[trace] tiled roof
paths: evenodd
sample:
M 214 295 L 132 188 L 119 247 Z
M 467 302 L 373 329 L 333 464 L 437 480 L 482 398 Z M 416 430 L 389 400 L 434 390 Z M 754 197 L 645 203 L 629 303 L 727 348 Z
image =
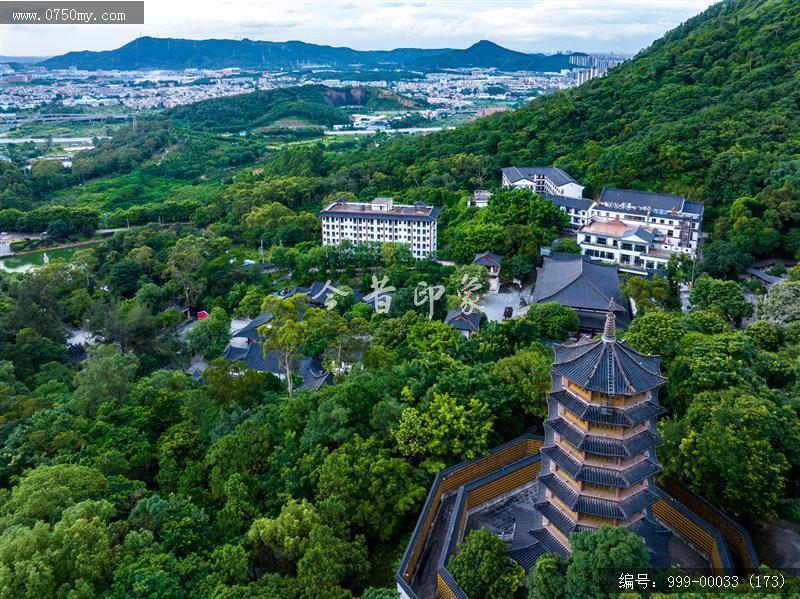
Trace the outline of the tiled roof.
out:
M 580 198 L 573 198 L 565 196 L 543 193 L 542 196 L 552 201 L 554 205 L 567 209 L 582 210 L 587 211 L 594 202 L 592 200 Z
M 583 420 L 600 424 L 608 424 L 629 427 L 635 426 L 660 414 L 665 410 L 654 401 L 647 401 L 628 407 L 621 408 L 610 406 L 606 407 L 589 403 L 565 390 L 550 393 L 549 397 L 560 404 Z
M 586 465 L 582 465 L 568 453 L 559 447 L 555 446 L 543 447 L 541 451 L 567 472 L 573 479 L 583 482 L 621 488 L 626 488 L 661 471 L 661 466 L 649 459 L 644 460 L 621 470 Z
M 688 200 L 684 202 L 683 208 L 683 212 L 700 215 L 704 214 L 704 205 L 702 202 L 688 201 Z
M 490 252 L 484 252 L 476 255 L 475 259 L 473 260 L 473 264 L 477 264 L 485 266 L 493 266 L 500 267 L 502 262 L 503 256 Z
M 666 379 L 660 375 L 660 357 L 641 354 L 624 341 L 609 341 L 602 339 L 572 346 L 554 345 L 555 359 L 552 372 L 563 376 L 578 385 L 600 393 L 611 395 L 635 395 L 655 388 L 665 383 Z
M 578 449 L 592 454 L 610 457 L 632 457 L 663 442 L 659 436 L 647 430 L 641 432 L 626 439 L 619 439 L 588 434 L 575 427 L 563 418 L 555 418 L 544 422 L 545 428 L 549 427 Z
M 257 329 L 268 322 L 272 319 L 272 315 L 265 312 L 263 312 L 245 326 L 234 333 L 232 337 L 245 338 L 255 341 L 259 340 L 260 336 L 258 333 Z
M 535 504 L 536 509 L 556 527 L 561 532 L 568 536 L 575 528 L 575 523 L 571 520 L 558 509 L 547 501 L 543 501 Z
M 560 257 L 556 259 L 545 257 L 543 267 L 537 269 L 538 274 L 532 299 L 535 303 L 546 302 L 556 302 L 578 309 L 587 309 L 605 311 L 612 299 L 615 304 L 615 311 L 625 312 L 619 286 L 619 275 L 617 266 L 605 266 L 594 263 L 585 256 L 573 255 L 569 257 Z
M 555 186 L 559 187 L 571 183 L 579 184 L 576 180 L 560 168 L 551 166 L 522 166 L 518 167 L 511 167 L 503 168 L 502 172 L 511 183 L 524 179 L 531 180 L 537 176 L 547 177 Z
M 659 193 L 611 188 L 605 188 L 602 193 L 600 199 L 600 203 L 612 205 L 616 204 L 623 205 L 630 205 L 638 207 L 667 211 L 675 210 L 679 212 L 683 210 L 685 200 L 682 196 Z
M 444 323 L 449 325 L 457 330 L 473 332 L 477 332 L 480 330 L 481 314 L 478 312 L 474 312 L 470 314 L 465 314 L 458 310 L 448 310 Z
M 529 532 L 535 527 L 536 514 L 534 511 L 520 508 L 513 508 L 514 522 L 514 530 L 510 549 L 513 550 L 532 545 L 534 541 Z
M 222 356 L 233 362 L 242 362 L 252 370 L 271 373 L 277 376 L 284 374 L 284 368 L 277 353 L 271 352 L 264 354 L 262 345 L 257 342 L 252 342 L 246 347 L 242 348 L 229 345 L 223 352 Z M 333 382 L 330 373 L 325 372 L 318 358 L 302 357 L 293 362 L 292 373 L 301 375 L 303 379 L 302 388 L 317 390 L 324 384 Z
M 620 519 L 626 519 L 650 506 L 658 500 L 657 496 L 646 489 L 632 495 L 622 500 L 618 500 L 595 497 L 578 493 L 552 473 L 539 478 L 538 481 L 542 484 L 561 500 L 566 506 L 576 512 L 596 516 Z

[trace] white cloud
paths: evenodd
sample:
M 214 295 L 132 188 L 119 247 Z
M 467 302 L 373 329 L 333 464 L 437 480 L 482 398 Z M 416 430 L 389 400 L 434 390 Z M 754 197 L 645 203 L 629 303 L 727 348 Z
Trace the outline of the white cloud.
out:
M 481 39 L 488 39 L 521 51 L 554 51 L 563 49 L 634 52 L 644 47 L 669 29 L 712 4 L 712 0 L 669 0 L 657 3 L 652 0 L 434 0 L 427 1 L 353 0 L 326 2 L 322 0 L 275 0 L 267 2 L 251 0 L 171 0 L 157 3 L 153 0 L 145 0 L 145 25 L 25 26 L 0 26 L 0 54 L 44 55 L 84 49 L 97 50 L 114 48 L 141 34 L 165 37 L 222 38 L 246 37 L 278 41 L 293 39 L 363 49 L 388 49 L 401 46 L 438 47 L 464 47 Z

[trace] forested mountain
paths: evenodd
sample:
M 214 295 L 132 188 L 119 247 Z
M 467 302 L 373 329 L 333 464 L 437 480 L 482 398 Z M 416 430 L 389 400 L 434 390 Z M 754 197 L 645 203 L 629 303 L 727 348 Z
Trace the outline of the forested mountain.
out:
M 527 54 L 508 50 L 490 42 L 482 41 L 465 50 L 402 48 L 385 51 L 360 51 L 345 47 L 334 47 L 297 41 L 279 42 L 244 40 L 194 40 L 145 37 L 138 38 L 115 50 L 95 52 L 91 51 L 71 52 L 42 61 L 40 65 L 53 69 L 66 68 L 72 66 L 87 70 L 106 69 L 128 70 L 154 68 L 178 69 L 239 67 L 244 68 L 296 68 L 306 64 L 322 64 L 337 67 L 359 64 L 369 67 L 411 67 L 418 68 L 495 67 L 501 69 L 559 70 L 568 66 L 569 55 Z
M 706 201 L 716 223 L 702 261 L 672 260 L 663 279 L 633 277 L 622 287 L 640 311 L 622 336 L 639 352 L 658 353 L 668 383 L 659 390 L 662 445 L 656 449 L 665 477 L 683 482 L 752 532 L 769 531 L 776 540 L 759 554 L 765 567 L 777 568 L 800 517 L 800 267 L 782 268 L 788 279 L 766 291 L 758 281 L 738 282 L 745 256 L 790 252 L 798 237 L 798 64 L 800 29 L 797 0 L 729 0 L 675 30 L 601 81 L 531 103 L 523 109 L 427 138 L 294 144 L 278 153 L 259 135 L 223 135 L 203 130 L 229 118 L 233 130 L 275 109 L 243 97 L 123 128 L 75 158 L 71 173 L 52 160 L 25 170 L 24 161 L 0 163 L 0 229 L 19 230 L 90 233 L 102 219 L 124 229 L 64 261 L 56 258 L 29 273 L 0 273 L 0 596 L 47 598 L 397 599 L 394 575 L 432 481 L 441 469 L 473 458 L 527 430 L 542 432 L 551 382 L 552 342 L 567 339 L 580 322 L 571 307 L 541 303 L 500 322 L 485 322 L 469 340 L 442 320 L 448 308 L 458 306 L 466 277 L 477 278 L 477 294 L 489 284 L 487 271 L 471 263 L 477 250 L 503 253 L 503 276 L 527 277 L 567 218 L 548 199 L 520 190 L 498 190 L 484 209 L 466 203 L 474 186 L 490 186 L 499 165 L 556 162 L 597 190 L 605 184 L 680 192 Z M 408 247 L 396 243 L 322 246 L 318 209 L 331 195 L 368 198 L 383 193 L 440 206 L 439 253 L 456 264 L 413 259 Z M 525 590 L 519 568 L 506 576 L 507 554 L 468 550 L 452 575 L 476 597 L 600 596 L 592 568 L 602 559 L 543 560 Z M 266 311 L 275 318 L 260 327 L 261 345 L 283 365 L 276 376 L 218 358 L 231 337 L 231 317 L 254 318 Z M 336 376 L 319 389 L 289 375 L 294 362 L 318 360 Z M 311 306 L 306 295 L 285 292 L 327 281 L 340 291 L 331 310 Z M 347 291 L 368 291 L 379 275 L 391 300 L 380 314 Z M 87 356 L 64 344 L 75 328 L 98 335 Z M 420 286 L 443 290 L 430 318 L 418 301 Z M 646 557 L 645 546 L 612 545 L 600 537 L 595 555 L 635 551 Z M 682 310 L 678 285 L 693 278 L 689 311 Z M 207 318 L 187 323 L 182 307 L 208 311 Z M 354 99 L 337 90 L 330 110 Z M 761 293 L 754 322 L 751 297 Z
M 348 123 L 350 119 L 347 113 L 339 108 L 346 106 L 356 106 L 383 109 L 402 109 L 419 106 L 416 101 L 382 90 L 364 87 L 330 88 L 322 86 L 302 86 L 263 91 L 206 100 L 173 108 L 166 112 L 165 116 L 180 125 L 217 132 L 236 132 L 274 125 L 276 121 L 294 120 L 317 126 L 329 126 Z
M 797 117 L 800 102 L 800 13 L 794 0 L 731 0 L 719 3 L 675 29 L 633 59 L 612 70 L 607 76 L 568 91 L 537 99 L 521 109 L 488 117 L 457 129 L 414 139 L 402 139 L 371 150 L 331 157 L 330 172 L 337 174 L 332 185 L 370 193 L 420 186 L 444 186 L 456 189 L 482 185 L 502 167 L 514 164 L 556 164 L 589 186 L 587 193 L 596 195 L 606 186 L 679 193 L 706 203 L 706 224 L 719 223 L 720 233 L 750 253 L 763 256 L 780 249 L 793 254 L 800 246 L 800 121 Z

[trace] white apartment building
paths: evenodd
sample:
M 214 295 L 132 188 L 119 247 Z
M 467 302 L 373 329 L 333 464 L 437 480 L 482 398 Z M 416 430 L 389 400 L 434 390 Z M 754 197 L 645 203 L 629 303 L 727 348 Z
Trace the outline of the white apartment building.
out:
M 631 226 L 618 219 L 608 220 L 594 217 L 578 232 L 578 240 L 583 254 L 593 260 L 614 262 L 618 264 L 620 271 L 642 274 L 646 270 L 652 271 L 665 267 L 672 253 L 661 248 L 661 237 L 659 232 L 651 227 Z
M 510 167 L 502 169 L 502 185 L 505 187 L 529 189 L 536 193 L 575 198 L 582 198 L 584 187 L 564 171 L 559 168 L 551 166 L 547 167 L 533 166 L 526 167 Z
M 659 234 L 658 245 L 661 250 L 674 253 L 679 252 L 695 256 L 701 239 L 701 228 L 704 206 L 701 202 L 688 201 L 683 196 L 609 188 L 605 188 L 598 201 L 593 204 L 589 213 L 590 217 L 606 219 L 617 219 L 632 227 L 642 226 L 653 230 Z
M 320 212 L 322 223 L 322 245 L 337 245 L 346 240 L 355 243 L 375 242 L 380 243 L 394 242 L 407 244 L 415 258 L 424 258 L 436 253 L 437 247 L 437 219 L 441 208 L 420 202 L 410 205 L 394 204 L 393 198 L 376 198 L 368 203 L 361 203 L 338 200 L 331 203 Z
M 640 228 L 653 234 L 649 251 L 665 252 L 669 254 L 679 252 L 695 257 L 700 244 L 703 219 L 703 202 L 691 202 L 682 196 L 607 187 L 596 201 L 582 199 L 583 187 L 561 169 L 551 166 L 527 166 L 503 168 L 503 187 L 528 189 L 550 199 L 557 206 L 569 215 L 571 229 L 578 232 L 578 243 L 585 244 L 584 253 L 597 258 L 608 258 L 609 249 L 593 247 L 586 239 L 591 239 L 591 235 L 581 235 L 583 228 L 595 222 L 619 221 L 631 229 Z M 644 257 L 643 263 L 654 262 L 657 269 L 660 262 L 657 257 L 652 260 Z M 587 254 L 589 250 L 600 253 Z
M 556 167 L 544 167 L 533 166 L 529 167 L 511 167 L 502 169 L 502 187 L 521 189 L 528 189 L 550 199 L 557 206 L 569 215 L 571 229 L 576 231 L 587 222 L 588 217 L 593 201 L 582 198 L 584 187 L 564 171 Z

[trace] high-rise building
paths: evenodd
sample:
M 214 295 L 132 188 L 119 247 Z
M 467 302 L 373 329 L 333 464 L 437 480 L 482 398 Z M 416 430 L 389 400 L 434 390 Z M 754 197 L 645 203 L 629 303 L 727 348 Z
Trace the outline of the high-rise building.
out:
M 343 241 L 347 240 L 353 243 L 381 243 L 394 242 L 408 245 L 414 258 L 424 258 L 435 254 L 437 247 L 437 219 L 441 208 L 420 201 L 412 205 L 393 204 L 393 198 L 376 198 L 368 203 L 359 203 L 340 200 L 332 202 L 320 212 L 322 223 L 322 245 L 338 245 Z

